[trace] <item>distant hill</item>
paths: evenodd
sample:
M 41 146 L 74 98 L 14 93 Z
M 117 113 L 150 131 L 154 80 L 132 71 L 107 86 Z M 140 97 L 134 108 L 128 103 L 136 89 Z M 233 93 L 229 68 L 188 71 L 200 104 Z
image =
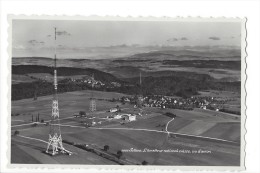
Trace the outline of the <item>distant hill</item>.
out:
M 186 49 L 182 50 L 167 50 L 153 51 L 145 53 L 141 53 L 130 56 L 123 58 L 118 58 L 114 61 L 126 60 L 127 62 L 127 60 L 132 61 L 130 60 L 142 61 L 150 59 L 155 59 L 159 60 L 170 59 L 182 60 L 186 60 L 190 59 L 191 60 L 198 59 L 219 60 L 225 61 L 228 60 L 240 60 L 241 58 L 241 53 L 240 49 L 219 49 L 199 50 L 193 50 Z
M 152 76 L 146 77 L 142 79 L 142 85 L 141 87 L 142 93 L 149 95 L 153 94 L 158 95 L 174 95 L 182 97 L 190 97 L 190 96 L 198 94 L 198 91 L 205 90 L 218 90 L 238 92 L 240 91 L 240 87 L 241 83 L 239 82 L 234 82 L 220 81 L 213 78 L 208 75 L 202 74 L 196 74 L 189 76 L 188 74 L 184 75 L 180 73 L 176 73 L 174 74 L 170 74 L 167 76 L 154 77 Z M 137 86 L 139 83 L 139 78 L 137 77 L 135 78 L 131 78 L 127 79 L 128 82 L 135 83 Z
M 158 50 L 151 48 L 152 51 L 143 52 L 118 58 L 92 59 L 57 59 L 58 69 L 58 76 L 65 80 L 59 80 L 59 92 L 64 92 L 89 89 L 84 83 L 70 82 L 72 78 L 76 78 L 77 75 L 88 76 L 94 74 L 95 79 L 107 84 L 99 89 L 101 90 L 112 91 L 130 94 L 136 94 L 141 89 L 138 84 L 141 71 L 143 84 L 142 87 L 143 93 L 148 94 L 177 95 L 183 97 L 187 97 L 191 95 L 197 94 L 198 91 L 207 89 L 222 90 L 240 91 L 241 61 L 240 49 L 232 47 L 187 47 L 183 48 L 161 47 Z M 15 58 L 12 58 L 12 74 L 16 75 L 14 81 L 19 81 L 16 83 L 12 83 L 12 98 L 14 100 L 33 97 L 33 93 L 38 89 L 38 95 L 47 95 L 52 93 L 53 86 L 50 80 L 33 79 L 32 76 L 41 76 L 41 74 L 49 74 L 53 75 L 53 58 L 43 57 L 29 57 Z M 112 87 L 113 81 L 115 85 L 120 87 Z M 106 48 L 108 52 L 111 49 Z
M 203 68 L 221 69 L 228 69 L 241 70 L 241 61 L 228 61 L 210 60 L 174 60 L 165 60 L 161 63 L 164 65 L 172 65 L 184 67 L 188 67 Z
M 100 71 L 95 69 L 87 68 L 83 69 L 81 68 L 63 67 L 58 67 L 57 70 L 58 75 L 61 76 L 67 76 L 82 75 L 86 75 L 91 76 L 94 74 L 96 80 L 99 80 L 103 82 L 107 82 L 116 81 L 114 82 L 120 81 L 119 79 L 112 75 L 108 73 Z M 12 68 L 12 74 L 16 74 L 21 75 L 32 73 L 46 73 L 53 74 L 53 67 L 42 66 L 38 65 L 13 65 Z

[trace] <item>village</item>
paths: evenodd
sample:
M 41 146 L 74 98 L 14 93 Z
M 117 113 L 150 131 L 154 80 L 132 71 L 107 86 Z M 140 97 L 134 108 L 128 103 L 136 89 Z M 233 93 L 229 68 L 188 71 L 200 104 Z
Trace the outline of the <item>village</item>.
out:
M 132 97 L 122 97 L 120 101 L 124 103 L 128 102 L 131 104 L 137 105 L 137 100 L 138 100 L 140 100 L 143 107 L 155 107 L 164 109 L 169 108 L 173 109 L 192 110 L 195 108 L 200 108 L 206 110 L 206 109 L 210 110 L 226 112 L 224 108 L 224 104 L 228 102 L 234 100 L 231 98 L 215 97 L 211 96 L 192 96 L 188 98 L 174 97 L 170 96 L 156 95 L 150 95 L 142 97 L 140 95 L 139 99 L 136 98 L 136 96 Z

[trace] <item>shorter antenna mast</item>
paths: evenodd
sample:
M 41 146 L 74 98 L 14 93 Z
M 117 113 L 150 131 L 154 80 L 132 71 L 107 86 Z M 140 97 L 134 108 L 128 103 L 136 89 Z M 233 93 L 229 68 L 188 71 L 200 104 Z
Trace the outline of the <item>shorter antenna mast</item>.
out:
M 140 87 L 142 82 L 141 77 L 141 71 L 140 73 Z
M 56 32 L 56 27 L 55 28 L 54 27 L 55 31 L 54 37 L 55 35 L 54 46 L 55 51 L 54 60 L 54 67 L 56 70 L 56 36 L 57 30 Z

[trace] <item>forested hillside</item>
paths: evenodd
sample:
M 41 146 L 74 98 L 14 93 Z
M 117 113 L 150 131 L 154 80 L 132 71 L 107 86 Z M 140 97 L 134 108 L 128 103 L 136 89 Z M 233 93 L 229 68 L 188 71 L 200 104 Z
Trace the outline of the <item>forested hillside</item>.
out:
M 95 75 L 95 80 L 98 80 L 105 84 L 105 85 L 93 88 L 96 90 L 108 91 L 112 91 L 129 94 L 158 95 L 167 95 L 172 96 L 189 97 L 198 94 L 198 91 L 202 90 L 206 90 L 210 89 L 217 90 L 240 91 L 240 82 L 224 82 L 215 79 L 208 75 L 204 74 L 199 74 L 191 72 L 173 72 L 169 73 L 163 72 L 158 72 L 158 76 L 154 71 L 151 76 L 146 76 L 142 78 L 142 85 L 140 86 L 138 77 L 134 78 L 129 78 L 119 79 L 112 75 L 98 70 L 92 69 L 87 69 L 63 67 L 58 67 L 58 75 L 65 76 L 65 79 L 59 81 L 59 85 L 58 90 L 59 93 L 72 91 L 92 89 L 90 85 L 81 81 L 74 81 L 70 79 L 75 75 Z M 27 98 L 33 98 L 36 94 L 37 96 L 50 95 L 53 93 L 53 85 L 51 82 L 39 79 L 39 80 L 29 83 L 20 83 L 12 85 L 12 100 L 17 100 Z M 16 74 L 23 75 L 35 73 L 46 73 L 53 74 L 53 68 L 51 67 L 30 65 L 23 65 L 19 66 L 12 66 L 12 74 Z M 111 87 L 111 83 L 116 82 L 119 84 L 117 87 Z

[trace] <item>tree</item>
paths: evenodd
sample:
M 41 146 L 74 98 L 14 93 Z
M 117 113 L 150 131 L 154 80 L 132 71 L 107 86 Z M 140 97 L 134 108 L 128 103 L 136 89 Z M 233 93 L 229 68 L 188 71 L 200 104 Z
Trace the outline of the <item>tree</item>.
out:
M 104 146 L 104 151 L 108 151 L 109 150 L 109 146 L 107 145 Z
M 84 111 L 80 111 L 79 114 L 81 116 L 86 116 L 86 112 Z
M 121 102 L 123 106 L 125 103 L 125 98 L 124 95 L 121 99 Z
M 118 149 L 117 154 L 118 159 L 120 159 L 122 157 L 123 153 L 120 149 L 119 151 Z
M 142 165 L 148 165 L 148 162 L 144 160 L 142 163 Z
M 19 135 L 19 131 L 17 129 L 14 133 L 15 137 L 17 135 Z
M 37 89 L 35 89 L 34 96 L 33 100 L 37 100 Z

